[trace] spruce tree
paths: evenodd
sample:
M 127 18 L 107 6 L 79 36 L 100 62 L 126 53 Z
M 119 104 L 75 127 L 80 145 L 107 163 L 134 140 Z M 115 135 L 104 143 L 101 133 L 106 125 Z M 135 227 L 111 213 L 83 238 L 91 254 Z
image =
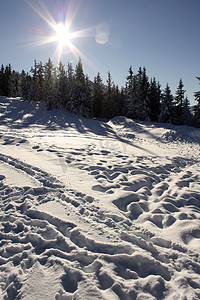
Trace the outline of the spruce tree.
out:
M 136 77 L 136 94 L 135 109 L 136 119 L 143 120 L 147 120 L 149 119 L 148 114 L 148 95 L 149 83 L 148 78 L 146 74 L 146 69 L 144 66 L 143 71 L 141 67 L 140 67 L 138 71 L 138 73 Z
M 68 63 L 66 77 L 66 92 L 65 99 L 63 105 L 65 107 L 71 112 L 74 110 L 73 107 L 73 102 L 75 90 L 75 83 L 74 72 L 73 67 L 71 63 Z
M 132 65 L 131 67 L 130 65 L 129 72 L 129 73 L 127 77 L 125 92 L 125 102 L 124 113 L 127 117 L 134 118 L 132 119 L 137 118 L 136 111 L 136 76 L 133 75 Z
M 2 63 L 0 71 L 0 94 L 2 97 L 4 93 L 3 89 L 3 85 L 4 71 L 4 66 Z
M 55 89 L 55 100 L 57 104 L 57 107 L 63 107 L 65 105 L 66 101 L 66 96 L 67 80 L 66 73 L 64 67 L 64 66 L 61 61 L 60 61 L 57 68 L 57 77 Z
M 114 109 L 113 113 L 113 117 L 116 116 L 121 116 L 123 112 L 123 99 L 122 94 L 119 89 L 118 85 L 114 85 L 113 90 L 114 88 L 113 95 L 113 102 L 114 106 L 113 109 Z
M 30 72 L 32 73 L 31 84 L 31 89 L 30 93 L 31 101 L 38 101 L 38 93 L 39 87 L 38 83 L 37 70 L 37 63 L 35 59 L 34 62 L 34 67 L 31 67 L 31 68 Z
M 7 94 L 11 97 L 19 97 L 20 95 L 20 77 L 19 73 L 13 70 L 11 76 L 9 78 L 9 94 Z
M 37 97 L 38 99 L 36 100 L 41 101 L 43 100 L 43 94 L 42 96 L 44 84 L 44 68 L 42 62 L 40 61 L 37 65 L 37 69 L 38 85 L 38 90 Z
M 192 121 L 192 115 L 190 111 L 190 103 L 188 98 L 187 95 L 184 99 L 183 104 L 183 124 L 186 125 L 191 125 Z
M 194 97 L 197 102 L 197 104 L 194 109 L 194 118 L 195 126 L 200 127 L 200 91 L 198 91 L 194 93 Z M 200 81 L 200 77 L 196 77 L 199 81 Z M 200 85 L 200 82 L 199 83 Z
M 5 69 L 3 65 L 2 64 L 1 69 L 2 80 L 1 87 L 1 92 L 3 96 L 9 96 L 9 89 L 10 83 L 10 79 L 12 72 L 11 64 L 7 65 L 6 65 Z
M 169 86 L 167 82 L 167 84 L 166 87 L 162 95 L 161 100 L 161 108 L 160 121 L 166 123 L 172 123 L 174 112 L 174 108 L 173 101 L 174 99 Z
M 99 71 L 97 75 L 94 79 L 94 82 L 93 86 L 91 104 L 92 113 L 92 117 L 96 118 L 101 117 L 102 117 L 102 109 L 104 101 L 103 88 L 102 80 Z
M 109 70 L 108 72 L 107 81 L 106 79 L 107 84 L 105 93 L 104 97 L 103 114 L 104 117 L 109 119 L 113 117 L 113 95 L 114 97 L 113 88 L 113 84 L 111 74 Z
M 34 60 L 34 67 L 31 68 L 32 77 L 31 78 L 30 97 L 31 100 L 34 101 L 45 101 L 43 93 L 44 91 L 44 68 L 41 61 L 38 64 L 36 60 Z
M 73 99 L 73 107 L 72 112 L 75 112 L 73 113 L 83 115 L 84 113 L 84 109 L 86 98 L 86 91 L 85 76 L 83 70 L 83 65 L 80 57 L 79 60 L 75 68 L 74 80 L 75 80 L 74 92 Z
M 160 84 L 156 82 L 155 78 L 153 78 L 150 83 L 148 91 L 148 115 L 151 121 L 153 122 L 157 122 L 159 118 L 160 112 L 160 105 L 161 95 Z
M 179 84 L 177 90 L 175 94 L 175 99 L 174 97 L 175 103 L 175 113 L 173 123 L 177 125 L 182 125 L 184 122 L 184 112 L 183 108 L 184 98 L 185 90 L 183 89 L 184 85 L 183 84 L 182 79 L 180 79 Z
M 83 70 L 83 66 L 80 56 L 79 59 L 75 69 L 75 80 L 77 85 L 80 86 L 84 86 L 85 82 L 85 78 Z
M 44 69 L 44 78 L 43 95 L 43 100 L 46 104 L 47 105 L 47 109 L 52 109 L 54 105 L 53 100 L 53 96 L 55 84 L 55 69 L 52 60 L 49 58 L 47 63 L 45 64 Z
M 31 79 L 30 75 L 23 70 L 22 71 L 20 75 L 20 97 L 21 97 L 25 100 L 30 100 L 28 101 L 32 100 L 30 98 L 30 91 Z
M 85 77 L 85 93 L 86 99 L 84 105 L 84 107 L 83 116 L 88 118 L 91 117 L 91 109 L 92 109 L 91 105 L 92 99 L 92 95 L 91 80 L 90 82 L 89 77 L 87 74 Z
M 126 99 L 125 92 L 125 88 L 123 87 L 121 87 L 120 96 L 120 100 L 119 111 L 119 115 L 126 116 L 125 112 L 125 108 L 124 110 L 125 106 Z

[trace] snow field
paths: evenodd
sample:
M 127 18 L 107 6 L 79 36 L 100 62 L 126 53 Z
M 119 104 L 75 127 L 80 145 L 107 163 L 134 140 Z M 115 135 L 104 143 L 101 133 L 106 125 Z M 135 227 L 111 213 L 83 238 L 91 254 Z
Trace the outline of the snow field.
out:
M 200 261 L 199 257 L 200 235 L 200 192 L 199 129 L 176 127 L 171 125 L 136 122 L 120 117 L 116 118 L 105 124 L 95 120 L 86 120 L 69 114 L 58 111 L 47 112 L 41 104 L 36 105 L 17 99 L 1 98 L 0 137 L 0 299 L 123 299 L 127 300 L 160 299 L 200 299 Z

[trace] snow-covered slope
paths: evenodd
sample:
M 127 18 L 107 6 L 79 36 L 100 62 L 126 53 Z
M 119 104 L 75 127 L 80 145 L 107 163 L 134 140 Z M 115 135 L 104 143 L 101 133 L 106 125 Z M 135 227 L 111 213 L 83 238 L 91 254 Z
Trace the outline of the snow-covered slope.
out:
M 47 111 L 42 104 L 1 97 L 0 102 L 0 270 L 0 299 L 50 300 L 55 299 L 109 299 L 139 300 L 172 299 L 200 299 L 200 134 L 200 130 L 196 128 L 134 121 L 119 116 L 107 123 L 82 118 L 60 110 Z

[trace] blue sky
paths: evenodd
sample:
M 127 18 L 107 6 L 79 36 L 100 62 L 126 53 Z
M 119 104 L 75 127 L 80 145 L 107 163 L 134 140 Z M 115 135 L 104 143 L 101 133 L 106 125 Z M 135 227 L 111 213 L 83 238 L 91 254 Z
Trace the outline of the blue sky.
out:
M 57 46 L 57 42 L 46 44 L 39 47 L 38 42 L 44 41 L 46 36 L 51 36 L 55 32 L 42 16 L 49 20 L 48 11 L 56 22 L 64 21 L 66 13 L 73 16 L 70 31 L 74 32 L 88 28 L 86 36 L 73 38 L 72 42 L 80 52 L 75 54 L 66 46 L 62 54 L 61 60 L 65 65 L 70 61 L 75 67 L 79 54 L 82 59 L 85 71 L 92 81 L 99 70 L 105 84 L 108 70 L 110 71 L 114 82 L 120 86 L 124 86 L 130 65 L 132 65 L 133 71 L 137 72 L 139 66 L 146 67 L 149 78 L 155 76 L 164 90 L 167 81 L 174 94 L 178 84 L 181 77 L 192 106 L 195 102 L 192 94 L 200 88 L 198 81 L 194 76 L 200 76 L 200 20 L 199 16 L 200 8 L 200 0 L 113 0 L 73 0 L 69 1 L 61 0 L 33 0 L 29 1 L 23 0 L 0 0 L 0 63 L 5 65 L 11 62 L 12 68 L 18 71 L 24 70 L 29 71 L 35 59 L 44 63 L 51 57 L 56 62 L 58 57 L 55 53 Z M 41 15 L 36 12 L 36 7 Z

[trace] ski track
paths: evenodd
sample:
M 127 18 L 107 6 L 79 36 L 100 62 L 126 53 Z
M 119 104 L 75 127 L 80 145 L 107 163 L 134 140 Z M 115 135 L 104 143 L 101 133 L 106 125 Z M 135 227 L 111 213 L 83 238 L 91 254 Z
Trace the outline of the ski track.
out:
M 69 187 L 48 172 L 8 155 L 0 154 L 0 164 L 11 168 L 38 185 L 18 186 L 7 184 L 5 176 L 0 174 L 0 289 L 0 299 L 40 299 L 42 294 L 48 299 L 122 299 L 126 300 L 161 299 L 200 299 L 200 261 L 199 257 L 200 235 L 200 195 L 199 191 L 200 175 L 200 162 L 197 157 L 189 156 L 166 157 L 129 155 L 117 150 L 113 153 L 109 148 L 98 148 L 92 143 L 86 148 L 75 147 L 67 150 L 57 146 L 30 145 L 28 138 L 6 133 L 0 135 L 1 146 L 12 145 L 19 147 L 31 147 L 32 151 L 41 152 L 46 151 L 65 162 L 66 168 L 70 166 L 84 172 L 94 179 L 91 190 L 99 196 L 93 197 Z M 99 200 L 100 195 L 110 203 L 106 210 Z M 112 210 L 108 209 L 111 204 Z
M 94 199 L 76 191 L 67 189 L 53 177 L 38 169 L 25 164 L 11 157 L 0 155 L 0 161 L 9 164 L 31 176 L 42 184 L 40 188 L 22 187 L 11 187 L 4 184 L 1 177 L 1 252 L 0 256 L 1 270 L 4 280 L 1 284 L 2 290 L 6 291 L 8 299 L 21 299 L 21 278 L 32 270 L 36 263 L 42 266 L 61 265 L 63 274 L 60 278 L 60 290 L 57 294 L 57 299 L 65 299 L 63 295 L 79 295 L 79 289 L 88 289 L 88 282 L 93 282 L 93 287 L 99 298 L 106 297 L 105 291 L 109 291 L 113 298 L 128 299 L 135 299 L 144 291 L 156 299 L 162 299 L 169 291 L 174 274 L 184 268 L 187 274 L 187 280 L 184 284 L 188 295 L 193 295 L 197 300 L 199 289 L 200 269 L 199 256 L 193 251 L 187 249 L 187 244 L 193 240 L 200 238 L 199 221 L 199 195 L 198 191 L 191 192 L 189 185 L 197 181 L 191 174 L 196 163 L 192 160 L 176 159 L 161 167 L 154 162 L 155 166 L 147 169 L 148 158 L 137 158 L 132 167 L 113 166 L 112 168 L 105 168 L 98 165 L 89 167 L 87 171 L 95 176 L 97 181 L 104 179 L 112 185 L 105 189 L 107 193 L 121 185 L 127 194 L 113 201 L 123 216 L 114 215 L 101 211 L 100 207 L 93 205 Z M 155 230 L 150 231 L 142 228 L 141 223 L 150 221 L 154 226 L 162 230 L 169 226 L 173 227 L 174 223 L 188 222 L 189 229 L 181 235 L 182 243 L 177 243 L 161 237 L 156 237 Z M 52 201 L 65 211 L 63 219 L 55 216 L 55 211 L 51 213 L 45 211 L 45 206 Z M 146 195 L 156 195 L 152 208 L 148 206 Z M 82 226 L 86 228 L 92 227 L 92 232 L 95 231 L 97 239 L 88 230 L 81 230 Z M 17 271 L 10 273 L 9 268 L 11 263 Z M 169 181 L 173 181 L 173 189 L 169 189 Z M 179 193 L 179 186 L 184 187 L 184 192 Z M 101 243 L 101 235 L 108 240 Z M 135 181 L 134 176 L 139 174 L 140 178 Z M 102 183 L 94 187 L 103 187 Z M 162 175 L 158 177 L 158 173 Z

